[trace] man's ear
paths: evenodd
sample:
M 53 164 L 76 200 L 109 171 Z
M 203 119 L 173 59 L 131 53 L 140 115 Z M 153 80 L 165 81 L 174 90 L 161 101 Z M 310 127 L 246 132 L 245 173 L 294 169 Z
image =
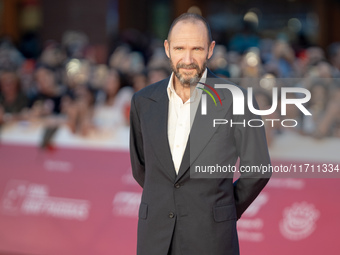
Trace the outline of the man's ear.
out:
M 213 52 L 215 45 L 215 41 L 212 41 L 209 47 L 208 54 L 208 59 L 210 59 L 213 54 Z
M 170 51 L 169 53 L 170 49 L 170 46 L 168 40 L 165 40 L 164 42 L 164 46 L 165 52 L 168 58 L 170 58 Z

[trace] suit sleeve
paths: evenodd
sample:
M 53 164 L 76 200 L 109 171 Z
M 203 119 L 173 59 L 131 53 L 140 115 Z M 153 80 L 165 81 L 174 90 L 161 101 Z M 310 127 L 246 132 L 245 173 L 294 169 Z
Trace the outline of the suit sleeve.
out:
M 144 186 L 145 172 L 145 167 L 143 147 L 143 140 L 141 130 L 140 120 L 138 114 L 135 102 L 135 96 L 133 96 L 131 101 L 130 120 L 130 157 L 133 176 L 140 186 L 142 187 Z
M 237 124 L 235 126 L 234 134 L 237 151 L 240 159 L 240 170 L 241 176 L 238 180 L 234 182 L 234 195 L 238 220 L 243 213 L 255 199 L 268 182 L 272 172 L 261 173 L 255 172 L 241 172 L 242 167 L 251 166 L 261 167 L 262 166 L 266 166 L 271 165 L 267 144 L 264 127 L 252 127 L 248 125 L 248 121 L 252 119 L 256 119 L 256 121 L 252 121 L 251 125 L 255 126 L 260 126 L 261 117 L 250 112 L 247 105 L 245 107 L 245 115 L 240 115 L 234 116 L 234 121 L 238 123 L 245 121 L 245 125 Z M 254 107 L 258 108 L 256 101 L 253 98 Z

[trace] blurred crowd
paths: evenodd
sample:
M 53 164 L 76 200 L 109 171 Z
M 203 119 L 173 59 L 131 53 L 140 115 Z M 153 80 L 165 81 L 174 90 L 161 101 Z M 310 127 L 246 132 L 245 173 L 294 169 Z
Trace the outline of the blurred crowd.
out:
M 131 32 L 116 44 L 111 54 L 107 54 L 107 63 L 98 63 L 95 48 L 90 45 L 86 35 L 79 32 L 69 31 L 63 37 L 61 42 L 47 41 L 34 59 L 30 57 L 6 38 L 0 40 L 0 126 L 11 125 L 21 121 L 44 122 L 46 126 L 53 128 L 63 125 L 75 134 L 84 137 L 109 135 L 117 128 L 129 125 L 130 101 L 133 93 L 150 84 L 168 77 L 171 73 L 169 62 L 164 52 L 162 41 L 148 38 L 136 32 Z M 229 45 L 217 45 L 208 66 L 216 75 L 223 77 L 245 87 L 253 87 L 260 109 L 269 109 L 272 104 L 272 88 L 290 86 L 307 88 L 311 93 L 311 100 L 304 105 L 313 115 L 305 117 L 297 107 L 287 105 L 287 116 L 281 116 L 279 107 L 270 117 L 277 119 L 297 119 L 299 124 L 294 128 L 283 128 L 279 125 L 268 123 L 266 132 L 269 143 L 279 134 L 287 130 L 316 138 L 331 137 L 340 137 L 340 43 L 331 44 L 325 52 L 321 47 L 294 48 L 286 39 L 267 39 L 255 38 L 251 39 L 236 37 L 231 40 Z M 300 94 L 291 94 L 290 98 L 300 98 Z

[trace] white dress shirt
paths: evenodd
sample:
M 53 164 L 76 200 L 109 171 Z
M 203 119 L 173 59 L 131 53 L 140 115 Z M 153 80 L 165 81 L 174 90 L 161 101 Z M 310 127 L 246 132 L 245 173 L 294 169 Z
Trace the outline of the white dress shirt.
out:
M 190 97 L 187 101 L 183 103 L 182 99 L 176 94 L 173 84 L 173 73 L 172 73 L 168 84 L 167 91 L 169 99 L 168 122 L 168 138 L 173 161 L 176 172 L 177 175 L 181 164 L 184 152 L 187 144 L 190 131 L 200 100 L 202 92 L 202 89 L 194 89 Z M 206 78 L 207 72 L 207 68 L 203 74 L 200 81 L 204 83 Z M 196 86 L 199 87 L 204 88 L 204 86 L 198 83 Z M 191 112 L 192 116 L 189 116 Z

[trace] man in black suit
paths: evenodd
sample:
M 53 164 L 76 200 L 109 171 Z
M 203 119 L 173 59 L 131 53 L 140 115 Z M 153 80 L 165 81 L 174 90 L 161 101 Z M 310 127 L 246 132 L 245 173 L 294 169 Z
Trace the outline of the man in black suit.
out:
M 209 100 L 205 100 L 208 113 L 202 115 L 202 98 L 208 88 L 215 85 L 207 83 L 212 79 L 214 83 L 225 84 L 229 82 L 218 78 L 206 68 L 207 60 L 212 56 L 215 43 L 212 39 L 208 24 L 201 16 L 187 13 L 177 18 L 173 23 L 164 44 L 173 72 L 170 77 L 145 88 L 135 94 L 131 103 L 131 115 L 130 152 L 133 176 L 143 189 L 142 199 L 139 210 L 137 255 L 224 255 L 239 254 L 239 248 L 236 227 L 236 222 L 265 186 L 271 173 L 261 174 L 249 172 L 241 173 L 241 178 L 233 183 L 232 172 L 226 175 L 215 175 L 197 172 L 197 167 L 206 166 L 234 166 L 239 157 L 240 167 L 268 165 L 270 161 L 263 127 L 252 127 L 246 124 L 249 119 L 260 119 L 245 107 L 244 115 L 233 115 L 233 97 L 229 89 L 219 89 L 220 105 L 216 106 Z M 214 119 L 230 120 L 235 125 L 220 125 L 213 127 Z M 241 91 L 246 95 L 245 90 L 228 83 Z

